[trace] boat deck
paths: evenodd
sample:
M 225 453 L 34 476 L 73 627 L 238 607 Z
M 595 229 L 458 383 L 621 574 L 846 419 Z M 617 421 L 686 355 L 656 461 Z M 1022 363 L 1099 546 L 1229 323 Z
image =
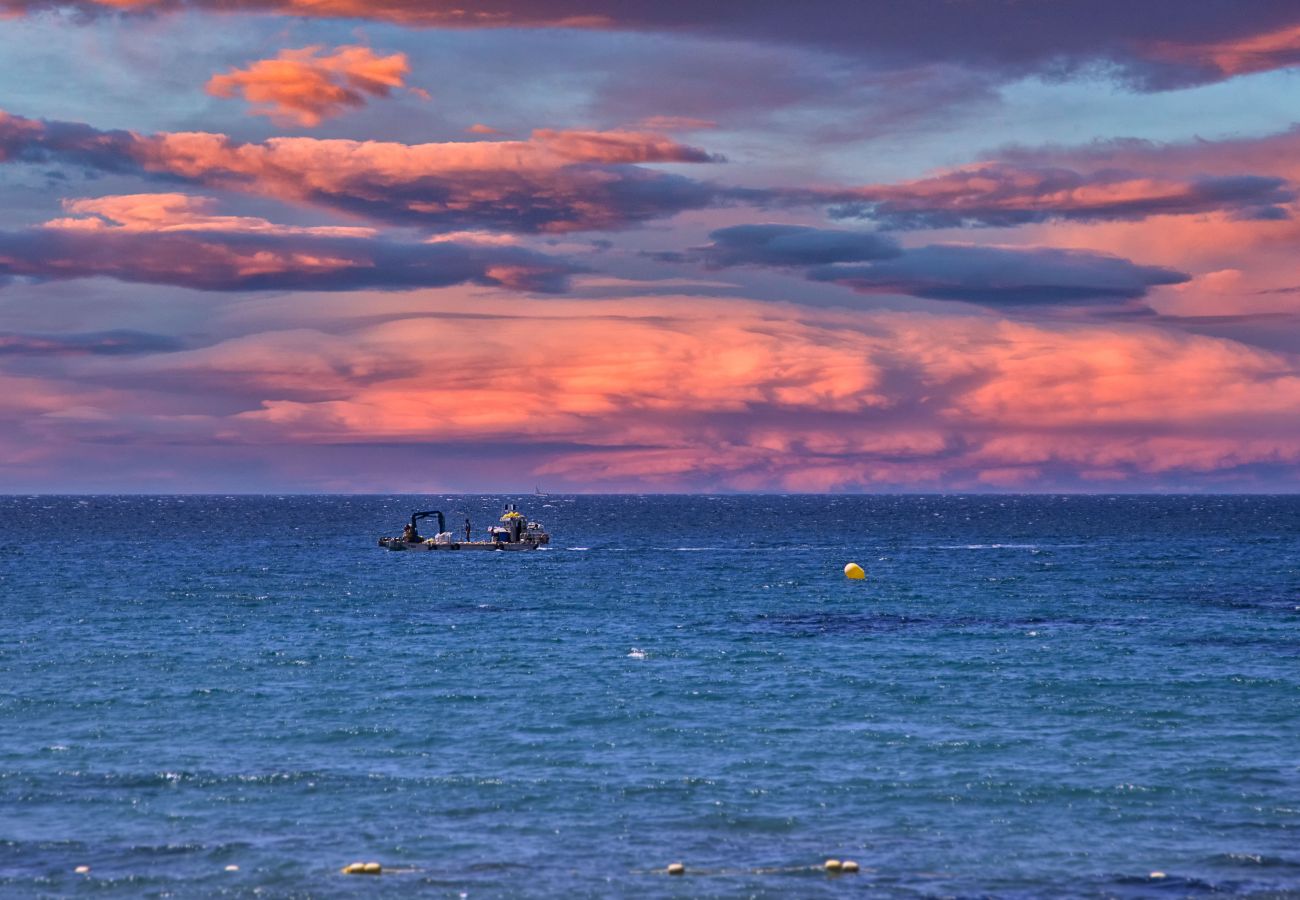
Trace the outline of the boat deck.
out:
M 409 542 L 396 538 L 381 538 L 378 545 L 392 551 L 455 551 L 466 550 L 513 551 L 538 549 L 543 542 L 527 540 L 511 542 L 466 541 L 456 542 L 436 543 L 432 540 L 417 542 Z

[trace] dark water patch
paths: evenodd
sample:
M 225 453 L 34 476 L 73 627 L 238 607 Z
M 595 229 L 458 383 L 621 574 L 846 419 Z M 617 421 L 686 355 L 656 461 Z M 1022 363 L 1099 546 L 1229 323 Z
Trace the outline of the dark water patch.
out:
M 771 614 L 765 613 L 758 614 L 756 625 L 761 629 L 784 632 L 797 632 L 809 635 L 820 633 L 866 633 L 896 631 L 911 627 L 933 627 L 939 624 L 933 619 L 890 614 L 862 614 L 817 612 L 813 613 Z

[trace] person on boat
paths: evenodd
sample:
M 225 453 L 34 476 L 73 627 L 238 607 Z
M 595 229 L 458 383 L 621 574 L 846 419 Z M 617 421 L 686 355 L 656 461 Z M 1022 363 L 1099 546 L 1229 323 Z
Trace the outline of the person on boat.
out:
M 403 541 L 409 543 L 417 543 L 423 540 L 413 523 L 408 522 L 404 528 L 402 536 Z
M 466 518 L 464 524 L 465 541 L 469 542 L 471 539 L 472 528 L 470 519 Z

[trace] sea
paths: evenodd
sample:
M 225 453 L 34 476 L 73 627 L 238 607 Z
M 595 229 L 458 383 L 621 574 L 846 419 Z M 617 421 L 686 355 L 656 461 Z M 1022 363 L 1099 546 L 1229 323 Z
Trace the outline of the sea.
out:
M 317 495 L 313 496 L 13 496 L 0 498 L 0 897 L 798 897 L 1300 897 L 1300 496 Z M 377 546 L 416 510 L 437 509 L 481 533 L 510 502 L 547 527 L 552 542 L 537 552 L 394 553 Z M 381 862 L 379 876 L 342 874 L 351 862 Z M 826 871 L 826 859 L 856 861 L 857 873 Z M 848 561 L 866 569 L 865 581 L 845 578 Z

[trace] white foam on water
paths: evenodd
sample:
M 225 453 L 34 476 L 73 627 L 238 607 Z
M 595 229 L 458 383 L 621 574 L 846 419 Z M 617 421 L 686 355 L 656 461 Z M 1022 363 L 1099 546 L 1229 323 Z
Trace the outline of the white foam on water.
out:
M 949 550 L 959 550 L 963 549 L 970 550 L 997 549 L 1025 549 L 1036 550 L 1041 545 L 1035 544 L 1005 543 L 996 543 L 994 544 L 941 545 L 936 549 Z

